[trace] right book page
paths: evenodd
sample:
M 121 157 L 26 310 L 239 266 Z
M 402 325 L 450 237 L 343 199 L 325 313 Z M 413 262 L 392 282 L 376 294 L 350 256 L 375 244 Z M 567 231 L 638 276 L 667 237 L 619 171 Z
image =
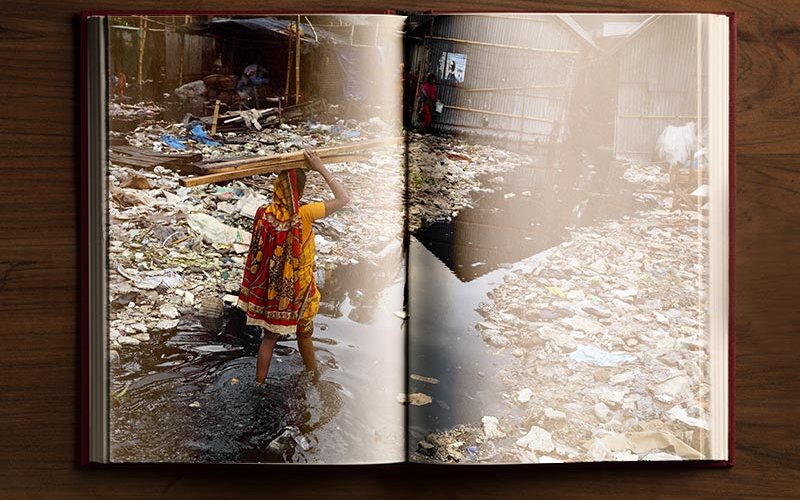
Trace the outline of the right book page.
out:
M 404 104 L 408 143 L 409 302 L 408 452 L 410 461 L 434 463 L 525 463 L 729 460 L 729 118 L 729 17 L 709 14 L 470 14 L 410 16 L 405 23 Z

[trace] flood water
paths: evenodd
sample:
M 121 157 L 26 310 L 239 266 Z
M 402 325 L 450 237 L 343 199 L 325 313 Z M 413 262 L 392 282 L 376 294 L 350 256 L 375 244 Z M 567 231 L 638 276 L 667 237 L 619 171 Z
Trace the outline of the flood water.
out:
M 567 227 L 589 225 L 599 220 L 618 217 L 631 212 L 633 204 L 632 197 L 609 193 L 619 193 L 620 180 L 609 177 L 609 173 L 588 171 L 582 176 L 572 176 L 561 171 L 533 166 L 524 166 L 502 175 L 502 183 L 495 191 L 479 197 L 474 208 L 462 210 L 453 220 L 433 223 L 415 234 L 419 241 L 450 268 L 461 281 L 468 281 L 485 274 L 500 266 L 511 264 L 560 243 L 567 234 Z
M 432 397 L 432 404 L 409 408 L 409 451 L 416 450 L 418 441 L 428 433 L 451 428 L 456 425 L 478 423 L 484 415 L 508 414 L 509 409 L 502 400 L 501 370 L 515 359 L 509 353 L 488 349 L 474 325 L 483 319 L 476 311 L 477 305 L 487 300 L 486 293 L 503 282 L 503 277 L 511 272 L 534 269 L 539 261 L 568 236 L 569 228 L 593 224 L 601 220 L 617 218 L 634 211 L 635 201 L 619 179 L 590 172 L 585 176 L 568 177 L 556 171 L 534 167 L 522 167 L 503 175 L 502 187 L 478 199 L 475 207 L 463 210 L 452 220 L 431 225 L 415 234 L 409 250 L 409 309 L 410 313 L 409 372 L 438 379 L 438 385 L 410 380 L 409 392 L 421 392 Z
M 245 327 L 243 313 L 227 306 L 223 320 L 211 323 L 194 318 L 183 319 L 176 331 L 151 333 L 151 339 L 137 347 L 137 351 L 112 367 L 113 385 L 111 430 L 112 460 L 155 462 L 273 462 L 352 463 L 399 461 L 404 459 L 404 407 L 397 402 L 397 394 L 404 391 L 404 326 L 394 312 L 402 310 L 404 273 L 399 261 L 383 267 L 360 264 L 317 274 L 323 301 L 315 323 L 314 342 L 321 380 L 315 385 L 305 371 L 295 341 L 281 341 L 275 351 L 265 388 L 254 386 L 256 354 L 261 337 L 251 328 Z

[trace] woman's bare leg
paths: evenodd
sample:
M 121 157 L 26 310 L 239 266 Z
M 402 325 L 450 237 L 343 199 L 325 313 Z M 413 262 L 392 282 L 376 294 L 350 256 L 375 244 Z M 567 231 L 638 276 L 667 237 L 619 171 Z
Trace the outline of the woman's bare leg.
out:
M 264 383 L 268 373 L 274 348 L 277 342 L 278 336 L 271 333 L 265 332 L 260 345 L 258 353 L 256 371 L 256 383 L 260 385 Z
M 298 347 L 304 364 L 307 371 L 312 372 L 312 376 L 315 382 L 318 377 L 318 373 L 313 345 L 311 337 L 302 337 L 298 336 Z

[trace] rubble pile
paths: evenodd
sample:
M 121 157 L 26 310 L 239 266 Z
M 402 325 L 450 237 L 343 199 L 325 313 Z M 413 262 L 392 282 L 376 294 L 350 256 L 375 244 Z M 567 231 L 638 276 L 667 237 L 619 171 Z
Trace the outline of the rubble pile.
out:
M 477 446 L 474 456 L 490 461 L 538 462 L 551 461 L 668 460 L 704 458 L 709 420 L 707 296 L 702 284 L 707 282 L 706 218 L 697 211 L 665 210 L 661 205 L 600 225 L 573 230 L 571 236 L 537 263 L 508 272 L 501 283 L 487 294 L 490 302 L 479 305 L 478 312 L 485 318 L 475 326 L 486 343 L 512 361 L 498 375 L 508 389 L 502 396 L 509 408 L 508 419 L 499 422 L 492 416 L 484 417 L 483 428 L 471 426 L 473 439 L 462 439 L 464 428 L 454 437 L 451 430 L 426 439 L 416 451 L 425 457 L 466 458 L 465 447 Z M 628 176 L 640 183 L 658 182 L 648 169 L 638 168 Z M 487 433 L 486 420 L 496 423 Z
M 472 207 L 476 199 L 476 194 L 494 191 L 491 185 L 503 183 L 499 175 L 521 165 L 530 164 L 532 160 L 527 156 L 509 152 L 487 145 L 468 144 L 455 138 L 409 133 L 408 144 L 408 197 L 412 202 L 409 207 L 409 228 L 413 233 L 424 225 L 441 220 L 449 220 L 457 215 L 463 209 Z M 481 182 L 483 178 L 496 180 L 485 185 Z

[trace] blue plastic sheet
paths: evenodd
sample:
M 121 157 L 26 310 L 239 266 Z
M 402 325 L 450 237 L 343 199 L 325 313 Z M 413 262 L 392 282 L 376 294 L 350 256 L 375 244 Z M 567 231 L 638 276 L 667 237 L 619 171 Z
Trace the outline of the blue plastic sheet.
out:
M 170 134 L 162 134 L 161 139 L 164 144 L 175 149 L 185 149 L 186 147 L 178 138 Z
M 220 143 L 211 139 L 201 125 L 197 123 L 190 131 L 190 137 L 198 142 L 212 147 L 221 145 Z

